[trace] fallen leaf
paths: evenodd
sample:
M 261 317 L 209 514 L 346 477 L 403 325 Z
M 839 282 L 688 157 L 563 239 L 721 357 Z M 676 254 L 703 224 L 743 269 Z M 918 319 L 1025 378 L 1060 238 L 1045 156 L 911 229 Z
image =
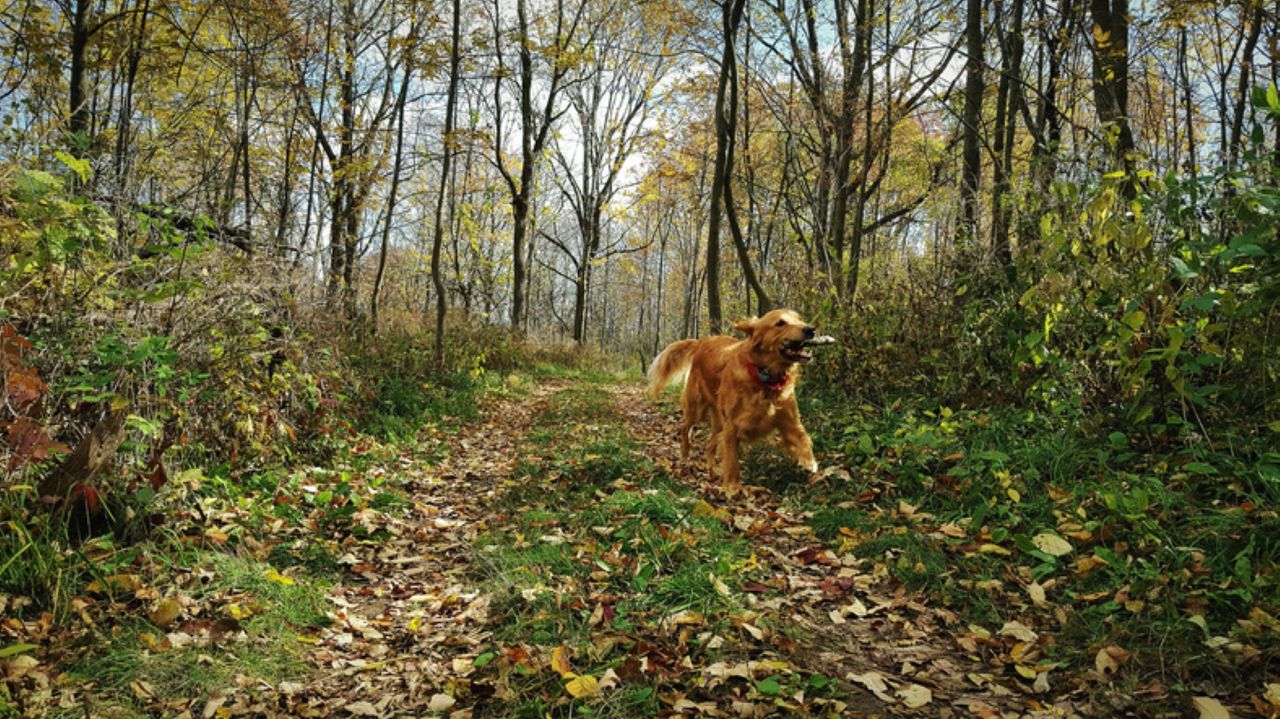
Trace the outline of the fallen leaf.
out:
M 708 575 L 716 592 L 722 596 L 728 597 L 731 593 L 730 588 L 722 581 L 713 574 Z
M 1035 642 L 1038 636 L 1035 632 L 1025 625 L 1016 621 L 1011 621 L 1005 623 L 997 633 L 999 635 L 1012 637 L 1021 641 L 1030 643 Z
M 570 680 L 565 684 L 565 689 L 572 697 L 579 698 L 593 694 L 599 690 L 599 683 L 592 675 L 575 675 L 569 674 Z
M 202 715 L 203 719 L 212 719 L 227 700 L 228 696 L 225 692 L 219 691 L 212 696 L 206 703 L 203 708 Z
M 869 671 L 861 674 L 856 674 L 850 673 L 846 675 L 846 679 L 857 683 L 861 685 L 871 692 L 882 701 L 889 703 L 896 703 L 896 699 L 888 693 L 889 689 L 884 677 L 880 673 L 873 671 Z
M 572 676 L 572 670 L 566 654 L 567 649 L 563 644 L 552 650 L 551 665 L 552 669 L 563 677 Z
M 1080 576 L 1085 576 L 1093 570 L 1099 567 L 1108 565 L 1106 561 L 1095 555 L 1077 558 L 1075 562 L 1075 573 Z
M 378 717 L 380 713 L 373 704 L 367 701 L 362 700 L 354 702 L 345 706 L 346 711 L 353 715 L 357 716 Z M 205 718 L 208 719 L 208 714 Z
M 1194 697 L 1192 701 L 1194 707 L 1198 712 L 1199 719 L 1230 719 L 1230 714 L 1226 709 L 1218 700 L 1207 697 Z
M 1128 659 L 1131 653 L 1123 648 L 1114 645 L 1110 645 L 1099 650 L 1095 657 L 1095 668 L 1099 673 L 1104 674 L 1109 672 L 1113 673 L 1119 668 L 1122 663 Z
M 768 696 L 776 696 L 782 693 L 782 688 L 777 678 L 773 676 L 769 676 L 757 682 L 755 686 L 757 691 Z
M 265 578 L 271 581 L 287 586 L 295 584 L 295 580 L 290 577 L 286 576 L 275 570 L 271 569 L 265 573 Z
M 926 687 L 916 684 L 911 684 L 898 690 L 897 694 L 902 700 L 904 705 L 910 708 L 918 708 L 929 704 L 932 700 L 932 695 L 931 690 Z
M 142 576 L 135 574 L 119 574 L 104 576 L 101 581 L 95 580 L 86 585 L 86 590 L 91 593 L 100 594 L 117 594 L 139 590 L 143 585 Z
M 616 687 L 622 682 L 615 670 L 611 668 L 604 673 L 598 683 L 598 687 L 600 691 L 608 690 Z
M 436 693 L 430 699 L 427 707 L 430 712 L 444 712 L 453 707 L 456 701 L 452 696 L 444 693 Z
M 1037 535 L 1032 538 L 1032 543 L 1036 548 L 1045 553 L 1055 557 L 1059 557 L 1064 556 L 1073 552 L 1074 548 L 1068 541 L 1053 533 L 1046 532 Z
M 39 665 L 39 661 L 30 655 L 22 654 L 7 661 L 4 667 L 7 678 L 12 681 L 21 678 L 30 672 Z
M 153 609 L 148 615 L 151 621 L 157 626 L 163 629 L 171 628 L 181 613 L 182 608 L 180 603 L 171 598 L 161 599 L 154 610 Z

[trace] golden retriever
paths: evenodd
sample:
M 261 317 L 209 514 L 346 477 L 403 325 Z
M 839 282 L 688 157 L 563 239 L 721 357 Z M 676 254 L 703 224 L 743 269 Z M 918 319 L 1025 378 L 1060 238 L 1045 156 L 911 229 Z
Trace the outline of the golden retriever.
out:
M 816 329 L 791 310 L 778 308 L 762 316 L 734 323 L 734 328 L 748 336 L 740 341 L 726 335 L 674 342 L 666 347 L 653 361 L 648 370 L 649 396 L 656 396 L 668 383 L 687 377 L 683 395 L 683 421 L 679 433 L 683 460 L 690 458 L 690 432 L 699 422 L 710 421 L 710 435 L 705 446 L 708 465 L 714 476 L 717 448 L 720 452 L 722 465 L 720 471 L 725 493 L 734 494 L 741 490 L 739 450 L 743 444 L 758 441 L 777 431 L 783 449 L 810 473 L 818 470 L 811 441 L 800 420 L 795 393 L 799 365 L 812 359 L 808 347 L 835 342 L 831 337 L 816 338 Z

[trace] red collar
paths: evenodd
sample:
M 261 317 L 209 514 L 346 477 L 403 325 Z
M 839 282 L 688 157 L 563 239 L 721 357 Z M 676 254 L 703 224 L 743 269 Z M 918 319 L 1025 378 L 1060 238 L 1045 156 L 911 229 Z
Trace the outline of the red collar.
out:
M 744 363 L 748 371 L 749 376 L 758 384 L 767 391 L 778 392 L 782 390 L 787 384 L 790 378 L 789 375 L 785 374 L 778 378 L 773 378 L 766 372 L 755 365 L 748 359 L 744 359 Z

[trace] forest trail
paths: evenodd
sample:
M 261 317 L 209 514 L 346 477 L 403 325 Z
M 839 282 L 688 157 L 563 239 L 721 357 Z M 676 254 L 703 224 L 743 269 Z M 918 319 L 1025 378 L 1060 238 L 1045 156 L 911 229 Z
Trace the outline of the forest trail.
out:
M 382 523 L 393 538 L 386 542 L 358 542 L 342 559 L 356 579 L 336 587 L 329 597 L 335 605 L 334 623 L 320 631 L 307 655 L 313 674 L 298 681 L 282 682 L 262 699 L 244 702 L 238 708 L 246 713 L 273 716 L 420 716 L 446 709 L 438 678 L 454 676 L 452 659 L 485 641 L 488 599 L 468 576 L 476 533 L 485 520 L 486 500 L 505 485 L 521 455 L 521 445 L 538 408 L 559 385 L 543 384 L 523 396 L 501 399 L 447 440 L 448 455 L 439 462 L 415 452 L 401 459 L 398 467 L 383 468 L 405 477 L 413 508 L 403 517 L 370 513 L 366 521 Z M 241 713 L 230 703 L 231 715 Z
M 727 505 L 735 529 L 751 540 L 757 555 L 783 591 L 767 604 L 776 616 L 794 624 L 806 639 L 796 644 L 792 656 L 797 664 L 845 680 L 846 699 L 854 712 L 899 716 L 1071 716 L 1073 711 L 1069 704 L 1054 706 L 991 674 L 990 667 L 977 662 L 957 650 L 967 632 L 963 618 L 901 588 L 886 588 L 878 575 L 864 571 L 851 556 L 840 557 L 824 546 L 803 517 L 780 502 L 768 489 L 748 486 L 748 492 Z M 614 388 L 629 428 L 659 464 L 703 495 L 717 495 L 720 490 L 700 461 L 681 462 L 677 436 L 678 414 L 647 400 L 641 387 L 621 385 Z
M 334 588 L 335 620 L 309 649 L 311 678 L 282 684 L 247 710 L 293 716 L 515 716 L 536 709 L 542 717 L 591 708 L 601 716 L 752 716 L 810 714 L 850 716 L 1071 716 L 1071 706 L 1047 707 L 958 650 L 967 631 L 961 618 L 858 567 L 852 556 L 839 557 L 817 538 L 805 520 L 761 488 L 724 503 L 702 467 L 680 464 L 671 408 L 646 400 L 639 385 L 580 381 L 543 383 L 521 397 L 500 400 L 449 440 L 449 456 L 436 465 L 410 458 L 396 471 L 410 473 L 413 508 L 405 517 L 384 520 L 392 541 L 357 545 L 342 560 L 359 579 Z

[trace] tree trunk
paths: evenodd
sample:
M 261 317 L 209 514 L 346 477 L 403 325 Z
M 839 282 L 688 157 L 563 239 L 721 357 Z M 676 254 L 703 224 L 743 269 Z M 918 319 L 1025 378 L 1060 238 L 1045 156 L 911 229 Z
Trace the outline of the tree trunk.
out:
M 837 125 L 831 210 L 829 223 L 832 250 L 839 273 L 836 279 L 836 292 L 841 295 L 848 284 L 849 268 L 845 250 L 848 216 L 848 200 L 853 188 L 851 183 L 857 95 L 860 89 L 862 72 L 866 62 L 866 49 L 865 38 L 869 30 L 867 0 L 856 0 L 854 20 L 855 30 L 851 43 L 845 19 L 844 2 L 837 2 L 837 33 L 843 72 L 839 114 L 836 118 Z
M 353 294 L 355 236 L 358 230 L 358 208 L 355 202 L 354 174 L 355 94 L 355 66 L 356 44 L 353 0 L 345 0 L 343 8 L 343 34 L 344 52 L 339 77 L 340 110 L 339 147 L 337 162 L 333 169 L 334 215 L 331 220 L 331 275 L 328 287 L 331 301 L 341 297 L 343 311 L 349 320 L 354 318 L 354 301 Z
M 1179 30 L 1178 47 L 1178 69 L 1182 88 L 1183 109 L 1187 147 L 1187 154 L 1184 170 L 1192 179 L 1198 174 L 1196 153 L 1197 149 L 1195 134 L 1195 103 L 1193 97 L 1194 87 L 1189 78 L 1187 63 L 1188 45 L 1187 30 L 1184 24 Z
M 579 263 L 574 286 L 574 313 L 572 333 L 572 338 L 576 345 L 584 345 L 586 338 L 586 306 L 590 276 L 591 265 L 589 261 Z
M 91 35 L 88 16 L 91 4 L 91 0 L 74 0 L 74 8 L 72 16 L 70 56 L 68 141 L 71 148 L 77 151 L 84 150 L 89 139 L 87 135 L 90 121 L 90 110 L 86 96 L 85 79 L 88 45 Z
M 1133 167 L 1134 140 L 1128 115 L 1129 45 L 1129 29 L 1130 19 L 1128 0 L 1091 0 L 1093 52 L 1093 86 L 1096 109 L 1111 153 L 1111 171 L 1121 170 L 1127 175 L 1123 185 L 1126 195 L 1131 197 L 1135 190 Z
M 867 83 L 867 93 L 864 102 L 864 136 L 859 173 L 847 191 L 855 197 L 850 240 L 848 268 L 845 281 L 845 294 L 849 304 L 854 301 L 859 285 L 867 193 L 863 189 L 870 172 L 873 156 L 872 128 L 875 77 L 869 66 L 870 57 L 867 50 L 872 40 L 872 29 L 871 16 L 873 8 L 866 0 L 859 0 L 856 17 L 856 33 L 852 60 L 856 67 L 854 74 L 859 83 L 865 74 Z M 886 64 L 886 102 L 890 96 L 888 90 L 889 68 Z M 886 122 L 885 133 L 892 133 L 892 122 Z M 889 17 L 889 9 L 886 2 L 885 17 Z M 854 108 L 851 100 L 848 108 L 852 114 Z M 848 151 L 852 156 L 852 144 Z M 890 109 L 886 106 L 886 114 Z
M 966 25 L 966 77 L 962 121 L 963 125 L 962 178 L 960 197 L 961 203 L 961 217 L 957 237 L 957 247 L 963 251 L 971 251 L 971 245 L 977 236 L 978 223 L 977 210 L 977 197 L 981 171 L 980 123 L 984 90 L 983 64 L 982 0 L 967 0 Z
M 1241 57 L 1240 71 L 1236 95 L 1237 99 L 1232 120 L 1228 162 L 1228 167 L 1235 167 L 1241 149 L 1245 109 L 1250 103 L 1250 94 L 1253 58 L 1260 35 L 1260 31 L 1265 19 L 1262 3 L 1255 0 L 1252 14 L 1248 19 L 1248 27 L 1246 39 Z M 1248 8 L 1241 8 L 1242 15 L 1247 12 Z
M 729 82 L 729 107 L 726 116 L 725 130 L 727 138 L 723 184 L 723 197 L 728 225 L 746 283 L 754 293 L 761 313 L 769 306 L 769 299 L 753 267 L 736 209 L 736 205 L 733 194 L 733 168 L 736 149 L 738 102 L 738 76 L 735 50 Z
M 1011 27 L 1001 43 L 1002 71 L 998 89 L 997 114 L 993 147 L 994 154 L 992 206 L 992 249 L 997 264 L 1008 271 L 1012 266 L 1012 254 L 1009 229 L 1009 219 L 1012 205 L 1010 176 L 1012 172 L 1012 155 L 1017 123 L 1017 95 L 1021 93 L 1021 58 L 1023 50 L 1022 31 L 1024 0 L 1013 0 Z M 1004 24 L 999 12 L 996 23 Z M 1002 8 L 1003 3 L 997 0 L 996 7 Z
M 381 233 L 378 261 L 370 297 L 370 333 L 376 335 L 378 329 L 380 296 L 386 265 L 390 231 L 393 224 L 403 159 L 403 144 L 405 108 L 412 71 L 412 54 L 417 41 L 416 34 L 417 30 L 416 25 L 411 27 L 408 36 L 408 47 L 404 55 L 405 66 L 401 84 L 396 101 L 395 113 L 397 120 L 392 178 L 388 193 L 386 217 Z M 444 186 L 445 179 L 441 177 L 441 186 Z
M 721 331 L 723 323 L 720 290 L 720 228 L 722 217 L 722 205 L 731 162 L 729 155 L 733 141 L 730 135 L 731 122 L 728 116 L 733 110 L 727 106 L 731 92 L 729 85 L 734 82 L 736 61 L 735 37 L 745 6 L 745 0 L 724 0 L 721 4 L 723 47 L 714 113 L 717 145 L 710 200 L 706 271 L 707 299 L 710 331 L 715 335 Z
M 453 0 L 449 83 L 447 92 L 441 176 L 434 215 L 434 232 L 432 250 L 431 272 L 436 298 L 436 307 L 434 357 L 437 367 L 444 367 L 444 342 L 446 303 L 446 294 L 441 265 L 441 251 L 443 240 L 442 222 L 443 208 L 451 171 L 455 140 L 453 136 L 460 61 L 460 33 L 461 15 L 460 0 Z

